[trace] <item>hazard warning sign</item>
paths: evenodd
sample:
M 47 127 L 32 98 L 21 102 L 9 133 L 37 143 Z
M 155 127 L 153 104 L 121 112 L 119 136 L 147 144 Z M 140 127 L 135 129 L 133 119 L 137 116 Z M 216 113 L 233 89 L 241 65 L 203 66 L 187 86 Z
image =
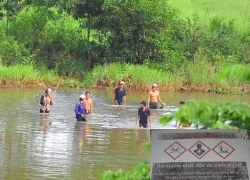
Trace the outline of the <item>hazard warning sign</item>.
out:
M 231 154 L 232 154 L 235 149 L 227 143 L 222 140 L 222 141 L 213 148 L 213 151 L 218 154 L 218 155 L 224 159 L 225 159 Z
M 151 138 L 150 153 L 150 179 L 154 180 L 158 180 L 162 179 L 167 180 L 183 180 L 187 179 L 192 180 L 220 180 L 224 179 L 231 180 L 250 180 L 250 131 L 244 130 L 183 130 L 161 129 L 151 129 L 150 140 Z
M 175 160 L 183 154 L 186 150 L 187 149 L 183 147 L 180 143 L 176 142 L 175 142 L 172 144 L 164 150 L 168 156 L 169 156 L 174 160 Z
M 207 154 L 210 150 L 210 148 L 202 142 L 200 141 L 197 142 L 192 146 L 188 149 L 189 151 L 190 152 L 196 157 L 199 159 L 200 159 Z

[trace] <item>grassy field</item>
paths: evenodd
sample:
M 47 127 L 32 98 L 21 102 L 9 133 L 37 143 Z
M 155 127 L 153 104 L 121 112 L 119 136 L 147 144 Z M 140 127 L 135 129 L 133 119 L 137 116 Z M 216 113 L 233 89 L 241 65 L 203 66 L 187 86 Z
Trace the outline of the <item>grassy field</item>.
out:
M 208 23 L 211 18 L 215 16 L 221 17 L 228 21 L 233 19 L 239 31 L 244 31 L 248 28 L 250 28 L 250 0 L 169 0 L 169 3 L 174 7 L 180 10 L 181 12 L 181 17 L 185 18 L 188 17 L 192 17 L 194 13 L 195 14 L 198 14 L 202 21 L 206 23 Z

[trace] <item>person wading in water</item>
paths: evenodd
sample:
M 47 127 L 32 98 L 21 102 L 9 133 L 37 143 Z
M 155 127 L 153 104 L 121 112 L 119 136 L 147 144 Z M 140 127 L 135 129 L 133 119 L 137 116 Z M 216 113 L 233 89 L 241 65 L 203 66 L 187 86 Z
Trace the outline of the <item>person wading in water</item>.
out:
M 125 83 L 123 82 L 125 81 L 122 81 L 118 84 L 120 85 L 116 88 L 115 89 L 113 94 L 112 103 L 115 103 L 115 105 L 126 105 L 126 92 L 124 88 Z
M 144 102 L 143 100 L 140 104 L 140 108 L 138 110 L 138 118 L 136 122 L 136 126 L 137 125 L 139 121 L 139 127 L 148 128 L 148 124 L 151 123 L 150 120 L 150 109 L 147 108 L 145 100 Z
M 83 101 L 85 105 L 86 111 L 86 115 L 91 114 L 93 111 L 93 101 L 90 97 L 91 94 L 88 90 L 85 94 L 86 98 L 83 99 Z
M 85 97 L 86 98 L 84 94 L 80 96 L 78 104 L 77 102 L 74 110 L 74 113 L 75 111 L 77 121 L 84 121 L 86 122 L 85 116 L 86 110 L 85 106 L 83 100 L 84 102 Z
M 40 101 L 40 113 L 49 113 L 49 107 L 51 104 L 52 106 L 54 102 L 52 97 L 51 95 L 51 91 L 53 91 L 49 88 L 46 88 L 45 91 L 45 93 L 41 96 Z
M 158 102 L 160 102 L 162 106 L 159 108 L 163 108 L 163 107 L 165 104 L 161 101 L 160 94 L 160 93 L 158 89 L 158 85 L 154 83 L 153 85 L 152 83 L 152 88 L 149 92 L 148 97 L 148 107 L 151 109 L 158 109 L 159 107 Z

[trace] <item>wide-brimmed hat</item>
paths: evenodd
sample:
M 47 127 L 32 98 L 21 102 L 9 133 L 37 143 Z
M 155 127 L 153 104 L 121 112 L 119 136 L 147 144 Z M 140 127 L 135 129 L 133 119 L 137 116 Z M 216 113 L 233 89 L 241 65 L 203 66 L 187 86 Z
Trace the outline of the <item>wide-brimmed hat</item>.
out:
M 124 81 L 120 81 L 119 85 L 120 84 L 121 85 L 125 85 L 125 82 Z

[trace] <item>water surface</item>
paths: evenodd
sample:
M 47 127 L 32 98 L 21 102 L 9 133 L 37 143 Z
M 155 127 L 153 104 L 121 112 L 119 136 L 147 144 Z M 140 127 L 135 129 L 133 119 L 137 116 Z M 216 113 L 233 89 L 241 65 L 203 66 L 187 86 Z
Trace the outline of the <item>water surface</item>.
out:
M 59 88 L 57 92 L 53 94 L 55 102 L 51 109 L 51 113 L 47 116 L 42 116 L 38 113 L 39 109 L 39 99 L 44 90 L 40 89 L 0 89 L 0 173 L 0 179 L 12 180 L 17 179 L 100 179 L 100 175 L 107 170 L 128 170 L 138 163 L 149 159 L 149 155 L 145 150 L 145 144 L 149 139 L 149 130 L 136 128 L 135 122 L 140 101 L 147 100 L 147 92 L 128 92 L 128 107 L 118 107 L 110 105 L 111 99 L 111 90 L 91 90 L 95 109 L 92 116 L 88 117 L 88 122 L 84 123 L 76 122 L 73 111 L 75 104 L 78 100 L 80 95 L 85 89 L 66 89 Z M 169 106 L 164 110 L 152 111 L 152 128 L 164 128 L 157 122 L 160 114 L 177 110 L 178 102 L 182 99 L 187 99 L 196 100 L 201 99 L 218 102 L 221 101 L 241 101 L 250 102 L 249 96 L 245 95 L 218 95 L 198 93 L 161 93 L 162 99 Z

